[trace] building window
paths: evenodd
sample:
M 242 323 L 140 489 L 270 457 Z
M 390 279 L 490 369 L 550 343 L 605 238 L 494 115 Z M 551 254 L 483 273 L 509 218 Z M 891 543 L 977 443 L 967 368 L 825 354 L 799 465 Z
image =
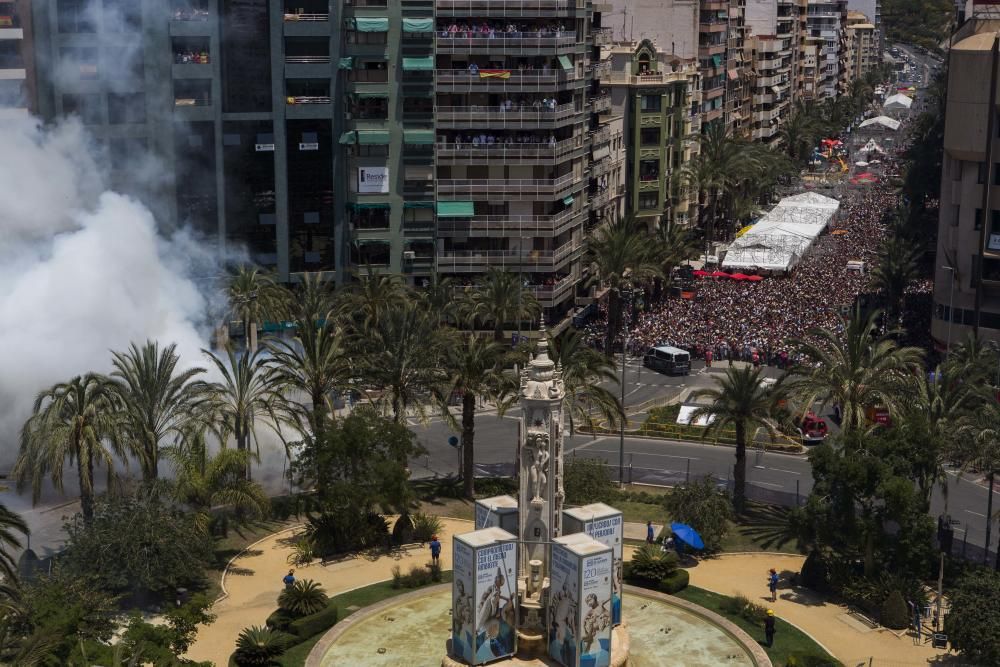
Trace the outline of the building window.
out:
M 64 76 L 68 78 L 78 78 L 82 80 L 95 80 L 99 78 L 98 53 L 96 48 L 67 47 L 60 49 L 60 56 L 61 62 L 57 76 Z
M 387 32 L 362 32 L 354 30 L 346 30 L 346 43 L 350 44 L 367 45 L 383 45 L 387 44 Z
M 101 99 L 100 95 L 94 94 L 83 94 L 79 95 L 71 94 L 66 94 L 62 96 L 63 112 L 66 115 L 78 115 L 84 124 L 91 125 L 100 124 L 102 121 L 101 104 Z
M 978 231 L 981 229 L 983 216 L 983 210 L 976 207 L 974 217 L 974 230 Z
M 659 210 L 659 193 L 642 193 L 639 195 L 638 206 L 640 210 Z
M 658 180 L 660 172 L 660 164 L 658 159 L 654 159 L 650 160 L 642 160 L 639 164 L 639 173 L 640 181 L 649 182 Z
M 141 4 L 133 0 L 103 0 L 104 11 L 103 15 L 104 30 L 111 32 L 140 32 L 142 23 L 141 14 Z
M 643 146 L 659 146 L 661 142 L 661 129 L 657 127 L 655 128 L 644 128 L 640 130 L 640 144 Z
M 88 8 L 89 0 L 58 0 L 57 4 L 58 22 L 58 29 L 60 33 L 92 33 L 96 32 L 93 12 Z
M 108 94 L 108 115 L 110 124 L 120 124 L 143 123 L 146 121 L 145 93 L 133 93 L 129 94 Z
M 662 105 L 662 95 L 641 95 L 640 109 L 643 113 L 652 112 L 657 112 L 661 111 Z

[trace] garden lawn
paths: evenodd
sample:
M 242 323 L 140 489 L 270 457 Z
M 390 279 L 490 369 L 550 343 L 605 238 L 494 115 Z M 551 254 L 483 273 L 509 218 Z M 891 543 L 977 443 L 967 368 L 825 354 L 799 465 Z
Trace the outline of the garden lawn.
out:
M 830 665 L 838 666 L 842 664 L 831 656 L 821 647 L 805 634 L 779 617 L 776 623 L 776 630 L 773 648 L 764 648 L 775 666 L 783 666 L 787 664 L 789 655 L 796 653 L 828 657 Z M 719 614 L 742 629 L 763 646 L 764 639 L 763 628 L 752 624 L 741 616 L 728 614 L 722 610 L 721 604 L 725 596 L 692 586 L 687 587 L 674 595 L 678 597 L 703 607 Z
M 362 611 L 366 607 L 390 598 L 417 590 L 408 588 L 393 589 L 390 581 L 384 581 L 331 597 L 330 604 L 338 608 L 338 623 L 355 611 Z M 324 630 L 289 649 L 279 658 L 278 663 L 283 667 L 302 667 L 310 651 L 328 630 Z M 440 583 L 450 583 L 452 579 L 452 570 L 442 572 L 442 579 Z M 358 610 L 348 610 L 353 606 L 357 606 Z

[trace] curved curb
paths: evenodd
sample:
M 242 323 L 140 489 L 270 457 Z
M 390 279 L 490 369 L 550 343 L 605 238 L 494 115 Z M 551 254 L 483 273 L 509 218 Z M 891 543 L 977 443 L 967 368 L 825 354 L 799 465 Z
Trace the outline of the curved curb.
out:
M 629 592 L 638 597 L 644 597 L 660 601 L 682 609 L 702 618 L 719 627 L 739 643 L 749 654 L 757 667 L 773 667 L 773 664 L 761 645 L 746 632 L 724 617 L 710 610 L 672 595 L 629 585 L 625 585 L 623 591 Z
M 234 562 L 243 556 L 254 547 L 276 536 L 299 528 L 305 524 L 301 522 L 267 535 L 248 545 L 242 549 L 228 561 L 221 575 L 220 586 L 222 594 L 213 601 L 213 605 L 225 600 L 229 595 L 226 585 L 226 578 Z

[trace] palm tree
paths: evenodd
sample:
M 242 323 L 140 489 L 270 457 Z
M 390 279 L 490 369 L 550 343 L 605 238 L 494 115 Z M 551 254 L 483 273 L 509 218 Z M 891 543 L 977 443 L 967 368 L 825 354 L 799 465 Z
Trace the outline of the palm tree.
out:
M 372 326 L 359 332 L 355 346 L 360 354 L 363 376 L 369 384 L 384 390 L 384 397 L 391 408 L 394 421 L 401 422 L 410 406 L 416 406 L 423 415 L 421 401 L 442 379 L 440 360 L 444 349 L 445 337 L 434 316 L 417 301 L 405 301 L 398 305 L 394 305 L 382 313 Z
M 605 342 L 605 353 L 610 357 L 613 353 L 613 346 L 622 324 L 622 292 L 625 287 L 641 283 L 650 278 L 662 275 L 656 264 L 653 251 L 655 245 L 643 226 L 637 223 L 634 217 L 614 221 L 587 238 L 587 253 L 592 275 L 592 282 L 608 287 L 608 326 Z
M 697 256 L 698 252 L 698 246 L 689 229 L 676 224 L 668 225 L 661 223 L 656 232 L 656 247 L 655 254 L 658 259 L 663 286 L 669 290 L 674 270 L 684 262 Z
M 802 405 L 811 406 L 818 400 L 825 406 L 834 403 L 841 408 L 841 425 L 845 432 L 863 429 L 867 422 L 866 409 L 882 406 L 897 415 L 913 394 L 915 376 L 920 372 L 923 356 L 921 349 L 910 347 L 900 347 L 889 334 L 879 335 L 877 323 L 880 312 L 876 311 L 863 319 L 859 307 L 847 322 L 844 334 L 823 327 L 809 331 L 809 339 L 790 339 L 789 343 L 795 351 L 804 356 L 804 362 L 793 371 L 794 376 L 789 382 L 789 390 L 798 396 Z
M 158 342 L 147 341 L 141 348 L 132 343 L 126 353 L 114 352 L 112 377 L 115 381 L 114 388 L 121 410 L 119 417 L 119 430 L 125 441 L 131 443 L 139 458 L 144 481 L 151 481 L 157 479 L 160 449 L 169 437 L 181 443 L 192 422 L 201 417 L 201 412 L 211 401 L 210 385 L 195 378 L 206 371 L 198 366 L 178 373 L 179 357 L 176 352 L 176 345 L 170 344 L 161 350 Z
M 703 437 L 710 437 L 729 427 L 735 429 L 736 459 L 734 474 L 733 505 L 736 513 L 741 514 L 745 507 L 746 465 L 746 447 L 760 428 L 765 428 L 771 437 L 776 437 L 776 424 L 772 416 L 777 406 L 779 391 L 762 384 L 761 370 L 748 367 L 731 367 L 727 369 L 725 376 L 715 378 L 716 388 L 701 389 L 694 392 L 693 397 L 696 401 L 706 397 L 712 403 L 697 409 L 692 416 L 692 420 L 708 417 L 708 425 L 705 429 Z
M 321 273 L 307 273 L 302 275 L 300 282 L 292 290 L 285 290 L 285 298 L 288 300 L 282 310 L 287 315 L 295 320 L 319 322 L 332 318 L 336 305 L 336 297 L 332 280 Z
M 795 108 L 780 126 L 779 131 L 779 136 L 785 151 L 789 158 L 796 162 L 800 162 L 808 157 L 810 148 L 815 145 L 820 129 L 811 110 L 802 104 L 797 104 Z
M 437 394 L 444 418 L 454 429 L 458 425 L 449 408 L 451 396 L 460 395 L 462 400 L 461 427 L 463 490 L 466 498 L 474 499 L 474 449 L 476 401 L 481 397 L 496 401 L 502 412 L 504 399 L 516 388 L 513 377 L 503 372 L 504 347 L 495 341 L 482 338 L 470 333 L 462 334 L 457 344 L 445 346 L 443 366 L 447 375 L 447 380 Z
M 359 280 L 341 301 L 341 313 L 345 321 L 354 323 L 355 327 L 359 330 L 372 326 L 386 310 L 405 301 L 407 294 L 405 287 L 398 276 L 389 274 L 377 274 L 369 267 L 366 276 L 358 276 Z
M 448 323 L 453 323 L 457 321 L 460 308 L 460 302 L 456 297 L 456 286 L 453 280 L 446 277 L 442 277 L 435 271 L 430 276 L 428 286 L 418 294 L 429 310 L 436 315 L 439 326 Z
M 237 356 L 231 348 L 226 350 L 227 358 L 226 363 L 207 350 L 202 351 L 214 365 L 222 381 L 212 385 L 213 401 L 213 411 L 223 422 L 223 431 L 235 437 L 237 450 L 248 451 L 252 442 L 258 456 L 259 447 L 256 431 L 257 418 L 268 418 L 276 430 L 278 425 L 277 406 L 279 399 L 279 382 L 272 363 L 258 351 Z
M 872 271 L 872 286 L 882 294 L 892 321 L 898 322 L 904 310 L 906 289 L 919 276 L 918 263 L 921 251 L 911 243 L 897 236 L 895 236 L 884 242 L 879 254 L 879 262 Z
M 59 491 L 63 491 L 63 470 L 67 460 L 76 466 L 80 493 L 81 510 L 85 523 L 92 521 L 94 509 L 94 467 L 102 465 L 106 467 L 109 487 L 115 476 L 115 459 L 125 460 L 125 453 L 118 436 L 118 417 L 121 405 L 110 379 L 97 374 L 86 374 L 44 390 L 35 399 L 32 416 L 26 422 L 21 433 L 20 452 L 12 472 L 19 492 L 30 484 L 34 503 L 38 502 L 44 478 L 48 477 Z
M 251 266 L 240 266 L 230 274 L 226 289 L 229 306 L 229 316 L 238 319 L 243 323 L 247 349 L 253 353 L 257 348 L 257 330 L 259 325 L 268 318 L 279 313 L 286 301 L 285 292 L 271 275 Z
M 292 340 L 281 339 L 269 342 L 268 347 L 275 361 L 274 370 L 275 388 L 281 390 L 283 395 L 288 391 L 298 391 L 307 395 L 311 401 L 308 408 L 293 400 L 282 400 L 280 406 L 283 418 L 295 424 L 300 433 L 316 439 L 321 438 L 332 410 L 331 399 L 333 392 L 346 388 L 351 377 L 351 364 L 341 336 L 332 321 L 320 323 L 296 321 L 296 337 Z
M 519 274 L 492 268 L 481 278 L 482 282 L 469 294 L 469 318 L 473 320 L 479 319 L 494 328 L 494 340 L 498 343 L 504 342 L 504 324 L 540 318 L 541 308 L 533 293 L 522 285 Z
M 622 406 L 615 394 L 600 384 L 608 382 L 617 384 L 619 380 L 614 363 L 610 357 L 586 345 L 580 332 L 571 328 L 549 339 L 550 356 L 561 370 L 565 386 L 567 414 L 571 435 L 575 434 L 575 423 L 578 418 L 588 425 L 593 426 L 593 414 L 595 410 L 608 423 L 610 428 L 615 428 L 624 417 Z
M 270 667 L 285 651 L 289 644 L 289 637 L 285 634 L 266 627 L 252 626 L 242 630 L 237 639 L 234 655 L 235 664 L 239 667 Z
M 207 533 L 212 519 L 211 509 L 220 506 L 228 506 L 241 516 L 251 518 L 260 518 L 266 516 L 270 507 L 267 495 L 261 485 L 246 478 L 246 471 L 253 453 L 245 450 L 222 449 L 214 456 L 208 456 L 206 442 L 202 439 L 183 448 L 175 447 L 166 448 L 165 455 L 174 463 L 175 479 L 173 486 L 173 494 L 177 501 L 189 507 L 194 513 L 196 525 Z
M 29 536 L 29 530 L 24 520 L 17 514 L 2 504 L 0 504 L 0 575 L 6 583 L 16 582 L 18 578 L 16 560 L 9 550 L 18 550 L 22 546 L 20 538 L 14 534 L 19 533 L 25 536 Z
M 322 586 L 311 580 L 302 580 L 294 583 L 290 588 L 286 588 L 278 595 L 278 607 L 297 616 L 304 616 L 316 613 L 326 608 L 329 599 Z
M 1000 472 L 1000 406 L 992 395 L 986 393 L 977 408 L 960 420 L 958 431 L 960 442 L 958 453 L 964 470 L 973 469 L 985 475 L 988 483 L 986 522 L 986 537 L 985 543 L 987 555 L 990 547 L 992 521 L 994 520 L 993 507 L 994 483 Z M 998 549 L 996 569 L 1000 569 L 1000 549 Z

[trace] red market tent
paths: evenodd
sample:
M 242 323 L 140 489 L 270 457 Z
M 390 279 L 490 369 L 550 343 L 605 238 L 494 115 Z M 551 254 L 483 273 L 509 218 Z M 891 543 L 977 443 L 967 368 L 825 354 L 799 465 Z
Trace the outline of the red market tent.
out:
M 712 272 L 711 276 L 715 278 L 731 278 L 732 276 L 726 272 L 720 271 L 716 271 Z
M 699 278 L 710 277 L 712 274 L 709 272 L 700 269 L 692 271 L 692 275 Z
M 756 282 L 764 280 L 764 277 L 759 275 L 750 275 L 746 277 L 746 280 Z
M 730 276 L 733 280 L 737 280 L 741 281 L 749 279 L 750 276 L 747 275 L 742 273 L 735 273 Z

